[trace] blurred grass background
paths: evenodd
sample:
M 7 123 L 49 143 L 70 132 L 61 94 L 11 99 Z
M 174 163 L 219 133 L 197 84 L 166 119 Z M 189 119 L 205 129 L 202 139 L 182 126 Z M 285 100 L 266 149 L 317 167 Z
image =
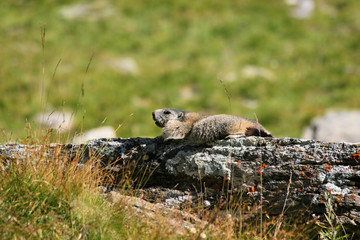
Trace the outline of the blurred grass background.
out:
M 2 131 L 1 142 L 26 137 L 25 122 L 33 123 L 35 115 L 45 110 L 74 112 L 75 132 L 97 127 L 106 119 L 104 125 L 110 125 L 115 128 L 126 119 L 130 118 L 117 132 L 118 137 L 155 137 L 162 132 L 152 123 L 151 112 L 155 109 L 169 107 L 205 113 L 224 113 L 243 116 L 254 119 L 254 113 L 261 123 L 276 136 L 300 137 L 303 129 L 313 117 L 323 114 L 327 108 L 360 109 L 360 14 L 360 0 L 315 0 L 315 9 L 308 19 L 296 19 L 289 14 L 291 7 L 282 0 L 260 1 L 241 0 L 237 1 L 202 0 L 198 1 L 164 1 L 156 0 L 138 1 L 122 0 L 116 1 L 96 0 L 92 1 L 14 0 L 2 0 L 0 4 L 0 127 Z M 117 65 L 124 59 L 130 59 L 136 66 L 134 71 L 126 72 Z M 43 48 L 41 29 L 45 29 L 45 43 Z M 224 86 L 228 91 L 230 101 Z

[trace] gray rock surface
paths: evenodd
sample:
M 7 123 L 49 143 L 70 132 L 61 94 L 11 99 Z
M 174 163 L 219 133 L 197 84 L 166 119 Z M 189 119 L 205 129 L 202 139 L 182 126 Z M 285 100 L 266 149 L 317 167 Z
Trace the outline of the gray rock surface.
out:
M 139 67 L 137 63 L 133 58 L 127 57 L 128 58 L 111 59 L 113 60 L 109 61 L 109 66 L 110 66 L 121 74 L 126 75 L 139 75 L 140 72 Z
M 104 126 L 92 129 L 91 129 L 74 137 L 72 141 L 72 143 L 76 144 L 80 144 L 85 143 L 90 140 L 94 139 L 103 138 L 114 138 L 116 137 L 115 130 L 113 127 L 109 126 Z
M 339 218 L 344 225 L 360 226 L 360 144 L 320 142 L 313 140 L 286 138 L 279 139 L 275 138 L 269 139 L 254 137 L 247 137 L 238 139 L 222 140 L 206 145 L 196 145 L 179 142 L 164 143 L 159 139 L 142 138 L 120 139 L 99 139 L 91 141 L 86 145 L 65 145 L 61 147 L 64 153 L 72 155 L 81 153 L 82 161 L 86 161 L 89 155 L 101 155 L 102 163 L 109 170 L 116 172 L 127 166 L 134 166 L 134 175 L 145 176 L 139 184 L 141 195 L 148 201 L 179 208 L 183 205 L 189 205 L 218 206 L 219 200 L 235 201 L 229 195 L 242 197 L 241 201 L 250 205 L 258 205 L 262 199 L 263 209 L 270 215 L 279 215 L 285 209 L 288 214 L 301 211 L 321 215 L 325 212 L 325 198 L 328 193 L 334 199 L 334 207 Z M 0 146 L 0 157 L 9 161 L 13 158 L 24 156 L 23 152 L 30 147 L 34 152 L 38 147 L 13 144 Z M 60 146 L 51 146 L 55 148 Z
M 340 142 L 340 141 L 356 143 L 360 143 L 360 111 L 334 110 L 330 110 L 323 116 L 313 119 L 309 127 L 306 128 L 303 133 L 302 138 L 309 139 L 313 139 L 323 141 L 333 141 Z
M 38 114 L 35 117 L 35 122 L 38 124 L 47 128 L 56 130 L 61 132 L 65 132 L 70 130 L 73 126 L 73 114 L 72 114 L 68 112 L 55 111 L 51 112 Z
M 288 5 L 292 7 L 290 11 L 290 16 L 297 19 L 307 19 L 311 17 L 313 12 L 315 8 L 315 4 L 313 0 L 285 0 L 285 1 Z
M 97 0 L 86 3 L 75 3 L 68 5 L 63 6 L 59 11 L 59 13 L 64 19 L 71 20 L 81 19 L 91 21 L 95 21 L 109 17 L 113 15 L 114 11 L 111 5 L 108 0 Z

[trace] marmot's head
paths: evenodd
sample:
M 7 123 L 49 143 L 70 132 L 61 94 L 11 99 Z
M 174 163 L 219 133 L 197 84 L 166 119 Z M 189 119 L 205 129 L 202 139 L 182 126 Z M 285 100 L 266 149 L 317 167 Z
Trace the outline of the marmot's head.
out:
M 175 120 L 184 121 L 186 111 L 174 109 L 170 109 L 166 108 L 167 109 L 160 109 L 156 110 L 152 113 L 153 119 L 154 120 L 156 125 L 159 127 L 163 128 L 169 120 Z

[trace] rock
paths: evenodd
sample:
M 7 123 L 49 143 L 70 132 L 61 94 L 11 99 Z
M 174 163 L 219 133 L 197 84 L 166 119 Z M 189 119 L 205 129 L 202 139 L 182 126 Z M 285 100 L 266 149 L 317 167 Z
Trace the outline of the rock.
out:
M 64 18 L 68 19 L 72 19 L 79 18 L 86 15 L 89 11 L 90 9 L 89 5 L 85 4 L 73 4 L 75 5 L 71 5 L 63 7 L 60 11 L 60 13 Z
M 50 112 L 43 114 L 39 114 L 35 116 L 35 122 L 40 125 L 50 129 L 54 129 L 59 131 L 62 132 L 69 131 L 73 126 L 73 114 L 65 112 L 55 111 L 51 112 Z
M 130 58 L 122 58 L 120 59 L 115 59 L 110 62 L 110 66 L 112 66 L 112 68 L 116 70 L 120 73 L 126 75 L 130 74 L 131 75 L 138 75 L 139 73 L 139 69 L 138 65 L 134 59 Z
M 84 19 L 92 21 L 94 21 L 111 16 L 114 12 L 112 7 L 110 6 L 108 1 L 104 0 L 95 0 L 97 1 L 93 1 L 90 3 L 77 3 L 65 6 L 60 9 L 59 12 L 62 17 L 69 20 L 78 19 Z
M 101 139 L 91 140 L 85 145 L 70 144 L 61 146 L 54 146 L 54 150 L 61 147 L 63 154 L 78 159 L 81 152 L 81 161 L 85 161 L 90 156 L 99 156 L 104 167 L 115 174 L 122 173 L 124 168 L 131 168 L 133 179 L 142 179 L 134 188 L 139 190 L 143 198 L 167 207 L 179 205 L 178 210 L 184 205 L 192 207 L 201 205 L 207 208 L 215 207 L 220 208 L 219 202 L 228 202 L 227 206 L 234 204 L 246 204 L 245 206 L 258 206 L 262 201 L 262 211 L 270 215 L 282 215 L 285 208 L 285 214 L 294 214 L 323 215 L 326 211 L 325 204 L 327 195 L 333 200 L 333 207 L 337 217 L 345 227 L 355 231 L 351 226 L 358 226 L 360 222 L 360 144 L 320 142 L 313 140 L 290 138 L 274 138 L 270 139 L 252 136 L 237 139 L 221 140 L 205 145 L 198 145 L 181 142 L 162 142 L 159 138 Z M 0 158 L 9 161 L 34 154 L 36 147 L 32 147 L 30 152 L 28 146 L 15 144 L 0 146 Z M 249 216 L 261 213 L 258 211 L 248 213 L 244 210 Z M 241 195 L 241 202 L 237 197 Z M 23 151 L 28 151 L 26 156 Z
M 194 214 L 166 207 L 158 203 L 151 203 L 142 199 L 135 197 L 127 196 L 115 191 L 111 191 L 108 195 L 108 197 L 112 203 L 117 204 L 123 204 L 127 206 L 127 210 L 141 217 L 145 216 L 149 218 L 158 222 L 162 222 L 165 221 L 164 215 L 166 218 L 166 223 L 172 226 L 172 227 L 179 235 L 183 235 L 187 232 L 185 230 L 191 228 L 196 234 L 196 228 L 202 228 L 205 226 L 212 227 L 212 224 L 200 219 Z
M 86 143 L 87 141 L 100 138 L 108 138 L 106 139 L 114 138 L 116 137 L 115 130 L 113 127 L 109 126 L 105 126 L 103 127 L 95 128 L 78 135 L 73 138 L 72 142 L 76 144 Z
M 251 109 L 256 109 L 258 106 L 258 102 L 257 100 L 245 98 L 245 100 L 244 98 L 241 102 L 241 104 L 244 106 Z
M 242 76 L 246 78 L 258 78 L 256 77 L 267 79 L 265 80 L 273 81 L 275 78 L 275 74 L 270 70 L 262 67 L 250 65 L 246 65 L 242 70 Z
M 318 117 L 312 120 L 310 126 L 304 129 L 303 133 L 302 138 L 308 139 L 312 139 L 321 141 L 338 142 L 345 142 L 360 143 L 360 111 L 348 111 L 344 110 L 342 111 L 338 110 L 338 111 L 333 110 L 331 111 L 327 111 L 325 115 L 321 117 Z
M 290 10 L 290 14 L 293 18 L 302 19 L 306 19 L 310 17 L 311 17 L 315 7 L 315 2 L 314 4 L 313 0 L 285 0 L 285 1 L 288 5 L 292 6 L 292 9 Z

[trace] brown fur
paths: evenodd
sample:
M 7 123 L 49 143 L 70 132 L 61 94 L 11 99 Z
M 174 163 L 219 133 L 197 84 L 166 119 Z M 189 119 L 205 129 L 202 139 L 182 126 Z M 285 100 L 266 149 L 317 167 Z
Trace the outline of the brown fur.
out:
M 209 142 L 220 139 L 229 138 L 236 136 L 255 136 L 272 137 L 271 133 L 265 129 L 262 125 L 249 119 L 230 115 L 206 115 L 175 109 L 158 109 L 153 112 L 153 118 L 157 126 L 161 127 L 163 132 L 162 136 L 165 141 L 172 139 L 180 139 L 203 143 Z

